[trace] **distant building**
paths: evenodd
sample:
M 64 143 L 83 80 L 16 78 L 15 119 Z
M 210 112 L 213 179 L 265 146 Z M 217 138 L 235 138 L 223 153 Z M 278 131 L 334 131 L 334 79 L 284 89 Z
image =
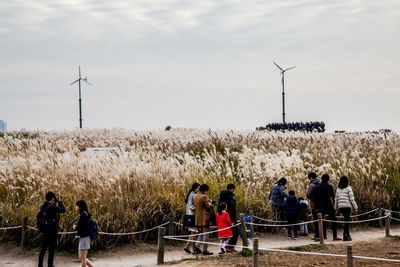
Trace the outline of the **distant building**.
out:
M 5 132 L 7 131 L 7 123 L 5 121 L 1 120 L 0 121 L 0 131 Z

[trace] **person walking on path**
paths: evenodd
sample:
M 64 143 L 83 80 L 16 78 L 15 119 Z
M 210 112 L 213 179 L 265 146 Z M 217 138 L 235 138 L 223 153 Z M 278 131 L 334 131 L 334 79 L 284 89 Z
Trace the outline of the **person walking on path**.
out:
M 188 240 L 184 248 L 184 251 L 190 254 L 193 252 L 190 250 L 190 246 L 192 249 L 194 253 L 195 242 L 191 242 L 197 239 L 196 238 L 195 234 L 197 230 L 195 226 L 195 213 L 194 196 L 199 192 L 200 184 L 196 182 L 192 186 L 186 197 L 185 201 L 186 205 L 185 217 L 185 223 L 190 225 L 184 225 L 188 227 L 188 229 L 191 234 L 188 238 Z
M 286 178 L 282 178 L 276 183 L 275 183 L 271 189 L 270 195 L 270 199 L 272 203 L 273 207 L 274 213 L 275 218 L 280 221 L 284 221 L 285 220 L 284 201 L 288 196 L 285 191 L 285 186 L 287 182 Z M 285 232 L 286 228 L 281 228 L 282 231 Z
M 308 206 L 308 201 L 303 198 L 304 197 L 300 197 L 298 198 L 299 202 L 299 218 L 298 218 L 300 223 L 304 223 L 300 225 L 300 231 L 299 235 L 302 236 L 308 236 L 308 225 L 304 222 L 308 222 L 309 220 L 309 216 L 310 214 Z
M 336 192 L 335 203 L 334 207 L 336 211 L 338 210 L 344 217 L 344 221 L 350 221 L 350 216 L 352 208 L 357 214 L 358 207 L 355 201 L 354 195 L 351 186 L 349 186 L 349 180 L 347 176 L 342 176 L 339 182 L 338 187 Z M 350 225 L 349 223 L 344 223 L 343 241 L 351 241 L 350 233 L 349 229 Z
M 308 174 L 308 178 L 310 182 L 307 192 L 307 197 L 310 201 L 310 205 L 312 213 L 313 220 L 318 220 L 318 209 L 315 204 L 315 191 L 316 187 L 320 184 L 320 180 L 317 177 L 316 173 L 315 172 L 311 172 Z M 315 222 L 314 223 L 314 231 L 315 231 L 313 240 L 315 238 L 318 242 L 319 236 L 318 221 L 317 221 Z
M 222 190 L 220 194 L 220 196 L 219 203 L 220 203 L 224 202 L 227 206 L 227 213 L 229 214 L 230 220 L 231 222 L 236 223 L 237 219 L 236 204 L 236 198 L 234 193 L 235 189 L 235 185 L 233 184 L 228 184 L 227 186 L 227 190 Z M 238 226 L 235 226 L 231 228 L 232 233 L 232 237 L 229 241 L 227 246 L 226 247 L 226 252 L 230 253 L 233 252 L 237 252 L 234 248 L 236 245 L 239 234 L 239 230 Z
M 85 266 L 94 267 L 93 263 L 87 258 L 87 253 L 90 248 L 90 228 L 89 223 L 91 215 L 88 211 L 87 205 L 84 200 L 80 200 L 76 202 L 76 210 L 79 214 L 79 218 L 77 224 L 73 225 L 73 229 L 77 231 L 77 235 L 79 239 L 78 252 L 79 258 L 81 262 L 81 267 L 87 267 Z
M 43 267 L 43 260 L 48 247 L 48 267 L 53 267 L 54 255 L 55 250 L 57 242 L 58 231 L 59 227 L 59 213 L 65 213 L 65 208 L 61 200 L 61 196 L 56 197 L 56 195 L 52 192 L 48 192 L 45 197 L 47 201 L 40 207 L 40 211 L 45 221 L 45 228 L 42 233 L 42 240 L 41 249 L 39 254 L 38 265 L 39 267 Z
M 284 206 L 286 210 L 286 213 L 288 224 L 296 224 L 298 219 L 299 211 L 299 202 L 295 195 L 295 191 L 291 190 L 289 191 L 289 195 L 287 198 L 284 202 Z M 288 226 L 288 238 L 297 240 L 298 238 L 298 226 L 296 225 L 294 226 Z M 293 230 L 293 238 L 292 235 L 292 228 Z
M 199 235 L 198 241 L 203 242 L 208 242 L 209 234 L 201 234 L 209 232 L 210 226 L 210 221 L 211 217 L 210 210 L 212 203 L 208 198 L 206 194 L 208 192 L 209 188 L 207 184 L 201 185 L 198 193 L 194 196 L 195 214 L 195 224 L 198 229 Z M 211 255 L 214 253 L 207 251 L 208 245 L 205 243 L 203 243 L 203 251 L 201 251 L 199 247 L 200 247 L 201 243 L 197 242 L 195 246 L 195 252 L 198 254 L 203 253 L 203 255 Z
M 333 186 L 328 183 L 330 178 L 328 174 L 323 174 L 321 178 L 321 183 L 316 187 L 315 192 L 315 204 L 318 209 L 318 213 L 321 213 L 323 218 L 324 218 L 326 214 L 328 215 L 330 220 L 336 221 L 335 211 L 334 207 L 335 197 Z M 337 226 L 336 222 L 333 222 L 332 225 L 333 241 L 337 241 L 342 240 L 337 237 Z M 324 239 L 328 238 L 327 237 L 327 224 L 325 221 L 323 224 L 323 229 Z
M 226 245 L 227 245 L 230 238 L 232 238 L 233 234 L 231 230 L 231 228 L 227 228 L 233 225 L 230 219 L 230 216 L 227 211 L 227 204 L 223 202 L 220 202 L 218 208 L 216 218 L 216 223 L 218 231 L 218 238 L 220 239 L 219 252 L 218 254 L 224 254 L 226 251 Z

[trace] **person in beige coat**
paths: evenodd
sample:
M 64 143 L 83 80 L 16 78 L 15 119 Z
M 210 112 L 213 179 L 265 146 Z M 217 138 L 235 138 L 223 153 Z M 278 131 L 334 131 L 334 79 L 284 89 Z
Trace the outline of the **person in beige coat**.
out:
M 195 195 L 193 199 L 195 208 L 195 224 L 198 229 L 199 234 L 209 232 L 210 226 L 210 209 L 212 205 L 208 198 L 206 194 L 209 189 L 208 185 L 204 184 L 200 186 L 199 192 Z M 214 253 L 207 251 L 208 245 L 203 243 L 203 251 L 201 251 L 199 247 L 200 247 L 201 243 L 196 243 L 195 248 L 195 252 L 198 254 L 203 253 L 203 255 L 211 255 Z M 205 234 L 199 236 L 198 241 L 207 242 L 209 238 L 209 234 Z
M 349 185 L 349 180 L 347 176 L 342 176 L 339 182 L 338 187 L 336 193 L 334 206 L 335 210 L 340 212 L 344 217 L 344 221 L 350 221 L 351 219 L 350 215 L 352 208 L 356 214 L 357 213 L 358 207 L 356 203 L 352 188 Z M 350 236 L 349 227 L 349 223 L 345 223 L 344 226 L 343 241 L 350 241 L 352 240 Z

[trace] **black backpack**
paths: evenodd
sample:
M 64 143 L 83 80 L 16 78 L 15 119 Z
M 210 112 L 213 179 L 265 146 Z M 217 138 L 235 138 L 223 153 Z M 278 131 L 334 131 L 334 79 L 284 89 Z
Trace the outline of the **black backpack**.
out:
M 37 225 L 38 231 L 42 233 L 47 232 L 50 228 L 50 221 L 48 217 L 48 206 L 44 207 L 41 207 L 39 212 L 38 212 L 36 216 Z

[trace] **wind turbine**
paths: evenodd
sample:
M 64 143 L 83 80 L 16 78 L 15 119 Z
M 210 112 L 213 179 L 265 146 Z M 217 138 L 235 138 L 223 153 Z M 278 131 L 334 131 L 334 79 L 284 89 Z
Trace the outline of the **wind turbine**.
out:
M 274 62 L 273 63 L 274 65 L 280 69 L 281 73 L 282 81 L 281 79 L 282 87 L 282 111 L 283 123 L 285 123 L 285 114 L 286 116 L 285 109 L 285 99 L 284 82 L 284 76 L 285 72 L 292 69 L 296 67 L 296 66 L 285 69 L 282 68 Z
M 79 78 L 75 81 L 70 84 L 71 85 L 75 84 L 77 81 L 79 84 L 79 114 L 80 118 L 79 119 L 80 129 L 82 129 L 82 107 L 81 90 L 81 81 L 83 81 L 90 85 L 93 85 L 87 81 L 87 77 L 83 78 L 81 76 L 81 70 L 79 65 Z

